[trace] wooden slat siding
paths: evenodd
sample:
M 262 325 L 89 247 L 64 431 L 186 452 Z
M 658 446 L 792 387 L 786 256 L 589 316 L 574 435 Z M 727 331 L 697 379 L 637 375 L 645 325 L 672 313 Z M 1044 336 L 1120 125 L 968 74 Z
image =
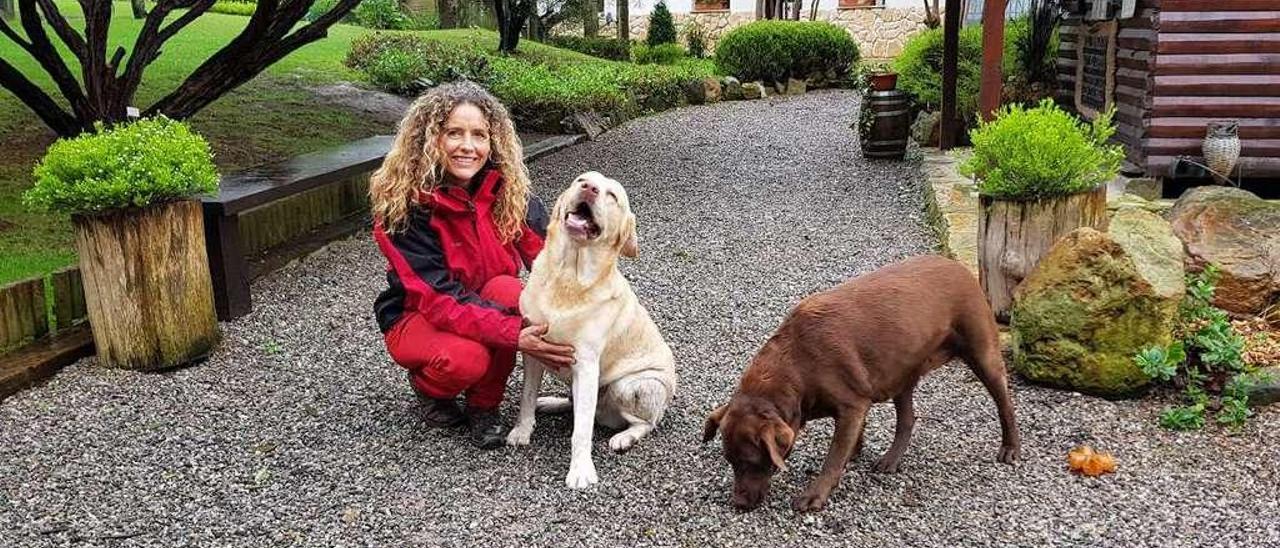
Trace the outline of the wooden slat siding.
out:
M 1160 33 L 1157 51 L 1162 54 L 1219 54 L 1242 53 L 1280 53 L 1280 32 L 1268 33 Z
M 1203 117 L 1159 117 L 1150 119 L 1148 133 L 1151 138 L 1203 138 L 1206 132 L 1207 124 L 1220 118 Z M 1248 118 L 1239 120 L 1239 134 L 1242 140 L 1255 139 L 1280 139 L 1280 118 Z
M 1160 55 L 1156 60 L 1153 73 L 1157 75 L 1220 75 L 1243 74 L 1280 74 L 1280 54 L 1215 54 L 1185 55 L 1171 54 L 1169 55 Z
M 1248 177 L 1275 177 L 1280 175 L 1280 158 L 1272 157 L 1240 157 L 1234 175 Z M 1146 164 L 1149 173 L 1163 176 L 1167 174 L 1170 166 L 1177 156 L 1152 155 L 1147 157 Z M 1203 163 L 1203 159 L 1198 154 L 1192 158 L 1199 162 Z
M 1164 0 L 1162 7 L 1167 11 L 1192 12 L 1202 12 L 1211 11 L 1215 12 L 1232 11 L 1263 11 L 1276 8 L 1276 0 Z
M 1270 75 L 1164 75 L 1154 78 L 1155 94 L 1162 96 L 1213 96 L 1236 97 L 1273 97 L 1280 94 L 1280 74 Z
M 1199 12 L 1181 12 L 1166 10 L 1160 15 L 1161 31 L 1171 33 L 1252 33 L 1280 31 L 1280 11 L 1221 11 Z M 1215 0 L 1206 0 L 1208 4 Z
M 1203 137 L 1199 138 L 1154 138 L 1146 140 L 1146 149 L 1149 154 L 1158 156 L 1163 155 L 1168 156 L 1187 155 L 1200 156 L 1202 152 Z M 1280 139 L 1241 139 L 1241 155 L 1256 157 L 1280 157 Z
M 1158 96 L 1153 99 L 1152 116 L 1180 116 L 1246 118 L 1280 118 L 1280 97 L 1202 97 L 1186 96 L 1164 97 Z

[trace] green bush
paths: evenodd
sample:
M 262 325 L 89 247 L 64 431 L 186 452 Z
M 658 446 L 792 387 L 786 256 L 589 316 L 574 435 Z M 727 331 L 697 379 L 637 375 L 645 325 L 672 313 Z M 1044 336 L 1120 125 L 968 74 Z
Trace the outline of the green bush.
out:
M 411 25 L 411 19 L 401 10 L 398 0 L 362 0 L 350 14 L 351 21 L 357 25 L 372 29 L 395 30 L 407 30 Z
M 716 64 L 720 72 L 738 77 L 741 81 L 783 81 L 791 77 L 803 79 L 816 73 L 822 73 L 835 81 L 847 74 L 860 57 L 857 45 L 844 29 L 827 22 L 766 20 L 753 22 L 730 31 L 718 43 L 715 54 Z
M 248 16 L 252 15 L 257 8 L 257 2 L 237 0 L 219 0 L 207 10 L 212 13 L 219 13 L 233 15 Z
M 649 23 L 648 33 L 646 39 L 646 44 L 652 47 L 657 45 L 676 42 L 676 32 L 672 16 L 664 1 L 659 1 L 651 13 Z
M 940 109 L 942 94 L 943 33 L 941 28 L 922 31 L 908 40 L 899 56 L 892 63 L 893 70 L 898 73 L 897 88 L 913 94 L 916 101 L 932 110 Z M 976 119 L 978 98 L 980 87 L 982 48 L 982 31 L 980 26 L 962 27 L 959 36 L 959 43 L 957 71 L 957 111 L 961 116 L 971 120 Z
M 216 192 L 218 179 L 208 142 L 179 122 L 160 117 L 142 120 L 108 129 L 99 124 L 96 132 L 54 142 L 34 169 L 35 185 L 22 196 L 27 206 L 42 210 L 80 214 L 157 204 Z
M 630 60 L 629 42 L 620 41 L 615 38 L 601 37 L 584 37 L 568 35 L 570 36 L 554 36 L 549 38 L 547 43 L 552 46 L 575 51 L 596 57 L 619 61 L 625 61 Z
M 1124 156 L 1123 148 L 1106 143 L 1115 130 L 1111 123 L 1113 111 L 1100 115 L 1089 125 L 1084 124 L 1046 98 L 1038 106 L 1029 109 L 1019 105 L 1006 105 L 993 121 L 982 123 L 969 134 L 973 143 L 973 156 L 960 166 L 961 174 L 978 178 L 978 189 L 982 194 L 1007 199 L 1033 199 L 1071 194 L 1092 189 L 1114 177 Z
M 412 94 L 423 88 L 441 83 L 465 79 L 484 84 L 493 79 L 493 71 L 488 58 L 478 46 L 466 46 L 432 40 L 415 34 L 391 32 L 376 32 L 359 36 L 353 40 L 345 64 L 364 73 L 375 86 L 393 93 Z
M 695 20 L 690 22 L 686 28 L 685 34 L 689 55 L 698 59 L 702 59 L 706 57 L 706 48 L 707 36 L 704 27 Z
M 653 64 L 668 65 L 673 64 L 687 57 L 685 49 L 679 45 L 674 43 L 667 43 L 654 46 L 650 46 L 643 44 L 639 44 L 632 48 L 632 61 L 637 64 Z

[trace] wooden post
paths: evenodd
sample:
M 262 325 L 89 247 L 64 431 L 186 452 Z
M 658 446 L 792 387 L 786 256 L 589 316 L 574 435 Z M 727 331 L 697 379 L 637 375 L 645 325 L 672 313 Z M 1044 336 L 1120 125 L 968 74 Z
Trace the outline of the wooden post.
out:
M 1078 228 L 1085 226 L 1105 231 L 1107 222 L 1106 207 L 1106 186 L 1102 185 L 1095 190 L 1062 197 L 1024 201 L 1002 200 L 980 195 L 980 211 L 978 231 L 979 277 L 993 310 L 1000 321 L 1007 322 L 1014 289 L 1031 273 L 1041 259 L 1061 237 Z
M 248 267 L 244 254 L 238 215 L 224 215 L 215 204 L 204 203 L 204 218 L 205 240 L 218 318 L 222 320 L 228 320 L 240 317 L 250 312 L 251 308 Z
M 981 69 L 981 82 L 979 102 L 980 113 L 983 120 L 992 120 L 999 107 L 1003 84 L 1001 65 L 1003 54 L 1003 37 L 1005 18 L 1006 0 L 986 0 L 983 7 L 983 53 Z
M 204 245 L 200 202 L 186 200 L 135 210 L 116 211 L 92 216 L 72 216 L 90 323 L 100 365 L 143 370 L 162 369 L 182 365 L 204 358 L 214 347 L 219 337 Z
M 946 1 L 943 29 L 944 34 L 941 117 L 940 124 L 940 149 L 947 150 L 952 148 L 956 145 L 960 128 L 957 122 L 957 93 L 959 32 L 961 24 L 961 6 L 959 0 Z

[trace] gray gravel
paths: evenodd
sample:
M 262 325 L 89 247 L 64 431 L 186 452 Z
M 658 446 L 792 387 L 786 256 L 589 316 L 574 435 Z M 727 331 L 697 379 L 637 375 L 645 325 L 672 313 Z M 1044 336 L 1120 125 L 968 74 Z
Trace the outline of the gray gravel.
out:
M 892 406 L 877 406 L 870 419 L 867 450 L 853 463 L 825 513 L 796 516 L 786 505 L 820 466 L 831 431 L 827 421 L 814 424 L 803 436 L 764 509 L 740 515 L 728 506 L 730 475 L 718 443 L 699 444 L 703 416 L 727 397 L 748 359 L 797 300 L 808 293 L 931 247 L 921 218 L 920 175 L 913 164 L 863 161 L 850 128 L 857 99 L 847 92 L 825 91 L 794 98 L 693 107 L 646 118 L 534 164 L 537 192 L 548 201 L 576 173 L 595 168 L 627 185 L 640 221 L 641 255 L 623 267 L 676 353 L 682 390 L 657 432 L 624 456 L 609 453 L 601 431 L 595 444 L 601 484 L 589 492 L 565 489 L 570 428 L 563 418 L 543 418 L 528 449 L 478 453 L 459 434 L 426 429 L 402 372 L 388 360 L 372 319 L 370 302 L 382 285 L 383 262 L 367 234 L 340 243 L 255 283 L 255 313 L 224 327 L 225 341 L 208 363 L 163 375 L 96 370 L 91 358 L 68 368 L 48 383 L 0 402 L 0 546 L 1015 546 L 1274 546 L 1280 544 L 1276 465 L 1280 460 L 1280 413 L 1265 410 L 1240 434 L 1170 434 L 1153 425 L 1162 401 L 1112 402 L 1016 383 L 1014 392 L 1025 444 L 1018 466 L 997 465 L 998 428 L 993 405 L 968 371 L 955 365 L 933 374 L 918 389 L 916 436 L 899 475 L 872 475 L 869 464 L 890 444 Z M 1101 479 L 1080 479 L 1065 472 L 1065 451 L 1083 441 L 1117 454 L 1119 472 Z M 512 418 L 519 374 L 512 379 L 504 412 Z

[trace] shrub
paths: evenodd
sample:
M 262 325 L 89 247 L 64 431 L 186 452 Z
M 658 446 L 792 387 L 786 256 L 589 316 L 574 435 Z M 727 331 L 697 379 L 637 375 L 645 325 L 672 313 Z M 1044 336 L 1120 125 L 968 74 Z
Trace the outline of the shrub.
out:
M 635 46 L 632 50 L 632 59 L 635 64 L 655 64 L 668 65 L 673 64 L 686 57 L 687 57 L 686 51 L 680 45 L 672 43 L 668 43 L 655 46 L 650 46 L 642 44 Z
M 353 40 L 345 64 L 363 72 L 376 87 L 395 93 L 414 93 L 420 89 L 441 83 L 465 79 L 485 84 L 493 78 L 493 71 L 486 54 L 476 46 L 467 46 L 437 41 L 413 34 L 376 32 L 360 36 Z
M 620 41 L 615 38 L 601 37 L 582 37 L 568 35 L 570 36 L 554 36 L 548 39 L 548 44 L 561 48 L 575 51 L 596 57 L 619 61 L 627 61 L 631 59 L 629 42 Z
M 1114 177 L 1124 156 L 1121 146 L 1106 143 L 1115 130 L 1110 121 L 1115 110 L 1098 116 L 1090 126 L 1084 124 L 1046 98 L 1036 107 L 1028 109 L 1020 105 L 1006 105 L 994 121 L 982 123 L 970 133 L 973 144 L 973 156 L 959 167 L 962 174 L 978 177 L 978 190 L 984 194 L 1005 199 L 1032 199 L 1070 194 L 1092 189 Z
M 398 0 L 362 0 L 350 14 L 350 20 L 357 25 L 373 29 L 396 30 L 405 30 L 411 26 L 411 21 L 401 9 Z
M 207 10 L 212 13 L 219 13 L 233 15 L 248 16 L 252 15 L 257 8 L 257 2 L 237 0 L 219 0 Z
M 706 32 L 701 24 L 695 20 L 690 22 L 686 28 L 685 35 L 689 55 L 695 58 L 700 59 L 705 58 L 707 37 Z
M 939 28 L 922 31 L 908 40 L 899 56 L 892 63 L 893 70 L 898 73 L 897 87 L 914 95 L 915 100 L 931 110 L 940 109 L 942 94 L 943 30 Z M 959 43 L 957 71 L 957 112 L 961 116 L 971 120 L 976 119 L 981 70 L 982 48 L 982 31 L 980 26 L 962 27 L 959 36 Z
M 339 0 L 315 0 L 304 17 L 305 21 L 314 21 L 333 9 L 337 4 Z M 350 14 L 342 20 L 345 22 L 350 21 L 351 17 Z
M 815 73 L 823 73 L 835 80 L 847 74 L 860 57 L 857 45 L 845 30 L 827 22 L 806 22 L 767 20 L 753 22 L 730 31 L 718 43 L 715 54 L 717 67 L 720 72 L 735 76 L 744 81 L 783 81 L 790 77 L 805 78 Z
M 650 46 L 656 46 L 662 44 L 676 42 L 676 32 L 672 16 L 664 1 L 659 1 L 651 13 L 649 23 L 648 33 L 646 39 L 646 44 Z
M 50 211 L 79 214 L 134 207 L 142 207 L 216 192 L 218 178 L 208 143 L 180 122 L 158 116 L 107 129 L 100 123 L 96 126 L 97 132 L 55 142 L 34 169 L 35 185 L 22 196 L 29 207 Z

